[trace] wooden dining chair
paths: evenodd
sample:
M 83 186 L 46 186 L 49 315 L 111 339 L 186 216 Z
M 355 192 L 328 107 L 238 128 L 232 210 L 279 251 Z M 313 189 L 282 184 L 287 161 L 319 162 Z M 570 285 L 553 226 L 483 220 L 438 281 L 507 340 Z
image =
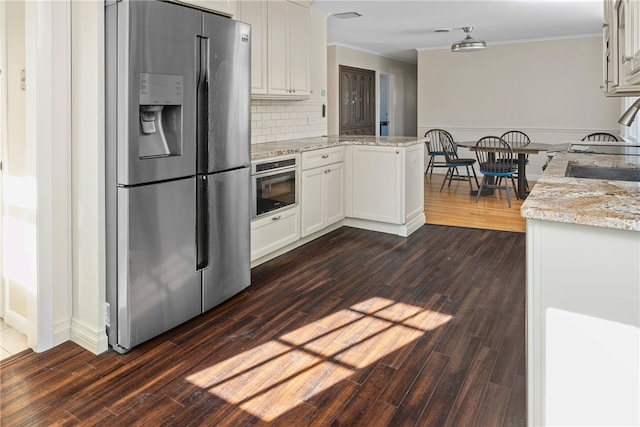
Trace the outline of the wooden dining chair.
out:
M 507 142 L 511 147 L 522 147 L 530 144 L 530 139 L 527 134 L 521 131 L 512 130 L 502 134 L 501 138 Z
M 480 196 L 485 189 L 490 189 L 505 190 L 509 207 L 511 207 L 510 197 L 509 178 L 517 200 L 518 196 L 515 182 L 514 175 L 517 170 L 517 159 L 510 145 L 500 137 L 494 136 L 488 136 L 480 139 L 476 144 L 475 151 L 480 171 L 483 175 L 476 199 L 476 204 Z M 504 178 L 504 185 L 501 185 L 502 180 L 499 178 Z
M 440 141 L 442 145 L 445 161 L 448 168 L 440 190 L 442 192 L 444 186 L 448 179 L 450 187 L 452 180 L 461 180 L 468 181 L 470 189 L 473 192 L 473 188 L 471 178 L 474 177 L 476 184 L 476 189 L 479 186 L 477 176 L 473 166 L 476 162 L 476 159 L 468 158 L 459 158 L 457 155 L 457 149 L 453 141 L 449 136 L 443 135 Z M 466 175 L 460 173 L 459 168 L 463 167 L 465 167 L 466 171 Z
M 609 133 L 603 132 L 597 132 L 588 135 L 584 137 L 581 141 L 602 142 L 619 142 L 619 139 L 614 135 Z
M 442 129 L 431 129 L 424 134 L 426 139 L 425 143 L 429 157 L 429 161 L 425 170 L 425 174 L 429 172 L 431 178 L 434 167 L 447 167 L 445 158 L 444 157 L 444 150 L 441 142 L 443 138 L 447 138 L 453 142 L 453 138 L 450 133 Z
M 504 140 L 513 148 L 526 146 L 530 144 L 530 140 L 529 136 L 525 133 L 521 131 L 516 130 L 512 130 L 502 134 L 501 138 Z M 528 181 L 525 176 L 525 183 L 526 189 L 528 192 L 529 188 Z M 528 153 L 525 157 L 525 162 L 529 162 Z M 518 173 L 516 170 L 514 177 L 518 178 Z

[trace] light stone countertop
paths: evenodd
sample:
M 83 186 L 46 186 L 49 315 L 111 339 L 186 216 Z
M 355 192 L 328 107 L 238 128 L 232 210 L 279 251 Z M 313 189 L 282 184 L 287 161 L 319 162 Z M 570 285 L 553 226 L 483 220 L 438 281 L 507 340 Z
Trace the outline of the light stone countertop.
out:
M 569 163 L 588 166 L 640 168 L 640 156 L 569 153 L 556 153 L 549 165 L 521 207 L 521 215 L 526 218 L 636 231 L 640 231 L 640 182 L 633 182 L 566 177 L 564 176 Z
M 427 140 L 422 137 L 402 137 L 368 136 L 324 136 L 271 142 L 251 144 L 251 160 L 257 160 L 275 157 L 283 155 L 338 146 L 349 145 L 370 145 L 377 146 L 408 147 L 419 143 L 423 143 Z

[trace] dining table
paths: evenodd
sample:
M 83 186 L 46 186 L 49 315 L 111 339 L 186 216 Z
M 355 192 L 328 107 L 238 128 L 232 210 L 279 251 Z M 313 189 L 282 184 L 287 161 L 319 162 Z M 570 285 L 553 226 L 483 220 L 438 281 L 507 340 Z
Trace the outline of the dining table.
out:
M 517 182 L 517 194 L 520 199 L 524 199 L 528 196 L 526 174 L 527 155 L 532 154 L 537 154 L 548 150 L 555 146 L 554 144 L 536 143 L 531 143 L 521 146 L 512 146 L 513 152 L 517 154 L 517 169 L 518 173 Z M 475 151 L 475 148 L 477 141 L 463 141 L 459 142 L 455 142 L 456 146 L 468 148 L 471 151 Z

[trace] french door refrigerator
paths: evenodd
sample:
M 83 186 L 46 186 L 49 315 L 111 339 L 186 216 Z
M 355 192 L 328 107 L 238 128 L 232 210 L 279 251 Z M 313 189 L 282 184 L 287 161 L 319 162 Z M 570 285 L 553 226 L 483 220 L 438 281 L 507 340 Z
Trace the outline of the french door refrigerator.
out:
M 106 320 L 109 343 L 116 351 L 124 352 L 210 309 L 250 285 L 250 26 L 244 23 L 176 4 L 158 1 L 122 0 L 105 5 L 106 44 L 106 177 L 107 291 Z

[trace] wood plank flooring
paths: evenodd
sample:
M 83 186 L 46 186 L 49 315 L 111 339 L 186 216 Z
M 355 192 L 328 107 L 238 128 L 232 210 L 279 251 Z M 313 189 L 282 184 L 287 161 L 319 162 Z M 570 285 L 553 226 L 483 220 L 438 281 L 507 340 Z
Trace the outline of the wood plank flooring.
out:
M 123 355 L 112 351 L 96 356 L 70 342 L 43 353 L 23 355 L 0 363 L 0 416 L 3 425 L 196 425 L 239 426 L 258 425 L 313 426 L 347 425 L 360 426 L 517 426 L 525 424 L 524 311 L 525 279 L 525 234 L 442 226 L 426 225 L 408 238 L 344 227 L 252 270 L 252 286 L 217 308 Z
M 476 204 L 474 196 L 470 195 L 468 183 L 464 181 L 453 181 L 450 186 L 446 185 L 441 193 L 440 188 L 445 175 L 435 173 L 430 177 L 425 174 L 425 212 L 428 224 L 445 225 L 506 231 L 525 232 L 525 220 L 520 214 L 520 209 L 524 200 L 516 200 L 512 197 L 512 205 L 509 209 L 504 191 L 490 196 L 482 196 Z M 529 183 L 533 189 L 534 182 Z

